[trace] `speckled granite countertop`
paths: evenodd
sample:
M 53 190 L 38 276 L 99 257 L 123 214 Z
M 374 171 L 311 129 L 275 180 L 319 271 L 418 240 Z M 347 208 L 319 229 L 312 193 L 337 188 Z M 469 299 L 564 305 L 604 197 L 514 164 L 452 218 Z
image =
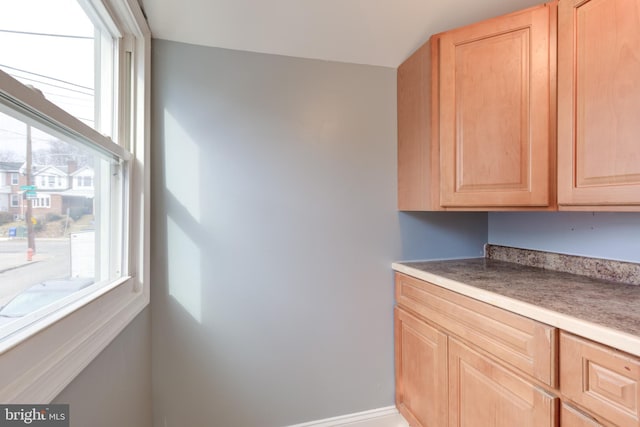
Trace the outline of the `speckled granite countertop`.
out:
M 460 260 L 393 263 L 394 270 L 432 283 L 505 309 L 625 351 L 640 357 L 640 285 L 619 283 L 612 281 L 492 259 L 478 258 Z

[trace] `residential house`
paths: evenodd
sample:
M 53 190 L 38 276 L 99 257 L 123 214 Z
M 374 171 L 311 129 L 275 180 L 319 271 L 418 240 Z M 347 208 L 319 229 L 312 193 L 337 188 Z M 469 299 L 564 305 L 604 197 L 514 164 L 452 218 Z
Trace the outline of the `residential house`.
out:
M 62 203 L 62 213 L 73 212 L 73 216 L 83 214 L 90 214 L 94 212 L 94 206 L 93 208 L 95 189 L 94 169 L 88 166 L 84 166 L 75 170 L 69 171 L 68 178 L 71 187 L 57 194 L 61 197 Z
M 0 212 L 8 212 L 15 208 L 19 208 L 21 197 L 19 193 L 20 177 L 20 169 L 23 163 L 21 162 L 0 162 Z
M 36 187 L 35 195 L 32 199 L 33 216 L 44 217 L 48 214 L 65 215 L 69 213 L 76 215 L 89 214 L 93 212 L 94 186 L 94 170 L 87 165 L 77 169 L 72 161 L 68 166 L 36 165 L 32 167 L 32 185 Z M 0 180 L 4 185 L 0 189 L 0 210 L 12 213 L 15 218 L 24 218 L 27 200 L 23 188 L 27 183 L 24 163 L 5 162 L 0 164 Z
M 538 3 L 528 0 L 409 2 L 157 2 L 143 0 L 155 36 L 152 57 L 152 248 L 151 307 L 143 311 L 53 402 L 70 404 L 75 425 L 139 427 L 279 427 L 394 405 L 392 260 L 480 257 L 486 243 L 640 262 L 640 214 L 575 212 L 397 212 L 396 207 L 396 66 L 430 34 Z M 403 33 L 411 37 L 388 62 L 371 62 L 371 53 L 395 45 Z
M 60 168 L 55 166 L 50 166 L 34 166 L 32 172 L 32 185 L 36 185 L 36 197 L 31 200 L 33 211 L 33 215 L 37 217 L 43 217 L 47 214 L 50 213 L 59 215 L 63 213 L 63 207 L 62 198 L 59 192 L 66 190 L 69 186 L 69 181 L 67 173 Z

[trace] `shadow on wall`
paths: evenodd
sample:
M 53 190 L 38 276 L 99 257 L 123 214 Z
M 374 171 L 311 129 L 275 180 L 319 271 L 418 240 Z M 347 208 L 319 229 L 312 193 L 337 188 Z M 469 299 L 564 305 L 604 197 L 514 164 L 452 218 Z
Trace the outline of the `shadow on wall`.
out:
M 164 407 L 161 420 L 154 417 L 154 424 L 163 426 L 204 425 L 208 418 L 225 422 L 224 413 L 242 414 L 246 412 L 240 400 L 233 398 L 244 393 L 237 389 L 243 382 L 231 378 L 241 360 L 228 360 L 230 354 L 243 354 L 230 350 L 236 331 L 216 321 L 217 313 L 226 313 L 225 306 L 235 305 L 229 292 L 234 286 L 233 280 L 219 280 L 221 272 L 229 270 L 215 254 L 218 250 L 216 238 L 205 224 L 212 221 L 211 216 L 216 212 L 204 213 L 200 203 L 209 186 L 203 180 L 200 168 L 203 155 L 199 147 L 169 112 L 165 112 L 162 125 L 155 127 L 165 133 L 154 135 L 158 141 L 176 141 L 175 145 L 164 143 L 155 150 L 155 165 L 162 165 L 162 170 L 155 168 L 156 182 L 164 182 L 164 188 L 153 191 L 154 206 L 163 208 L 165 215 L 154 215 L 154 240 L 152 254 L 154 260 L 152 302 L 154 322 L 153 336 L 154 348 L 159 348 L 162 352 L 154 352 L 154 371 L 161 368 L 162 374 L 154 377 L 154 406 Z M 159 389 L 172 389 L 175 401 L 167 401 L 168 393 L 155 393 Z M 215 296 L 207 300 L 203 288 L 206 284 L 208 293 Z M 239 322 L 244 313 L 238 309 L 237 315 Z M 209 425 L 223 425 L 215 422 Z

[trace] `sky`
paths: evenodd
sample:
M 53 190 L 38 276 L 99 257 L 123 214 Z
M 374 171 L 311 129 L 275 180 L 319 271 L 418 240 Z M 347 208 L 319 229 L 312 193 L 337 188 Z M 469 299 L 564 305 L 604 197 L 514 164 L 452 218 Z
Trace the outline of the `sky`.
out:
M 0 69 L 26 84 L 30 84 L 40 89 L 49 100 L 93 127 L 94 49 L 94 27 L 77 0 L 0 0 Z M 9 150 L 21 153 L 25 151 L 25 124 L 0 113 L 0 151 Z M 51 138 L 47 134 L 34 130 L 33 134 L 34 150 Z

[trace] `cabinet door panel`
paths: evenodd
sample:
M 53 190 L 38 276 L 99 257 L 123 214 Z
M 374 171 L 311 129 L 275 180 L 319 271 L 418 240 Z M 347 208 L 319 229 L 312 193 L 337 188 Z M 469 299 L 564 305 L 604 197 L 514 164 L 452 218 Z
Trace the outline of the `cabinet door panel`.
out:
M 395 308 L 396 400 L 396 405 L 404 417 L 415 427 L 434 427 L 446 425 L 447 412 L 447 379 L 446 375 L 447 353 L 447 336 L 401 309 Z
M 557 425 L 557 409 L 558 399 L 520 378 L 493 361 L 472 350 L 454 339 L 449 338 L 449 402 L 450 408 L 449 427 L 474 427 L 481 426 L 504 427 L 540 427 Z
M 560 386 L 562 393 L 573 401 L 597 415 L 622 426 L 640 426 L 640 359 L 631 356 L 575 336 L 562 332 L 560 336 Z
M 550 136 L 551 72 L 552 60 L 550 56 L 551 40 L 550 22 L 552 13 L 546 5 L 444 33 L 438 37 L 438 73 L 433 73 L 439 77 L 439 132 L 441 156 L 441 204 L 446 207 L 513 206 L 548 206 L 550 202 L 550 159 L 552 144 Z
M 558 115 L 558 161 L 563 167 L 559 169 L 558 197 L 560 205 L 639 205 L 635 208 L 640 210 L 640 122 L 638 114 L 640 110 L 640 85 L 637 80 L 640 75 L 640 0 L 570 0 L 559 3 Z

